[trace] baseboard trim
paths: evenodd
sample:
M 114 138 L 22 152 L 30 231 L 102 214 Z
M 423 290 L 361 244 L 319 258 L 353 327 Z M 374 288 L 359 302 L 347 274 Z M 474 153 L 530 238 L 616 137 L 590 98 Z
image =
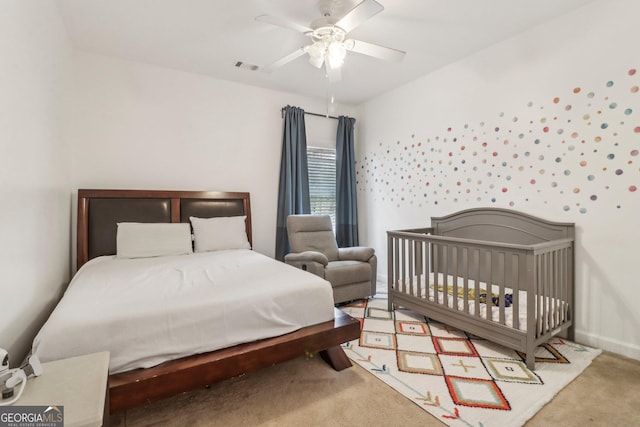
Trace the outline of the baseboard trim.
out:
M 640 361 L 640 347 L 627 343 L 621 342 L 616 340 L 585 332 L 576 330 L 575 337 L 576 342 L 584 345 L 593 347 Z

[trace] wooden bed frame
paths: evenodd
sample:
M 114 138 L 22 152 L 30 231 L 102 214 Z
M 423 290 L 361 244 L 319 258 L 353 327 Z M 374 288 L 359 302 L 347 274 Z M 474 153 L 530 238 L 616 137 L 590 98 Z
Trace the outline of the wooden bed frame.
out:
M 574 224 L 554 222 L 511 210 L 495 208 L 475 208 L 461 211 L 447 216 L 431 218 L 431 227 L 388 232 L 388 296 L 389 311 L 395 305 L 400 305 L 426 316 L 526 354 L 526 364 L 529 369 L 534 369 L 536 347 L 565 330 L 569 339 L 573 339 L 574 287 Z M 497 288 L 497 315 L 489 318 L 481 317 L 479 308 L 472 312 L 471 304 L 478 308 L 482 305 L 480 283 L 490 284 Z M 520 330 L 519 315 L 520 291 L 526 291 L 526 331 Z M 513 324 L 506 322 L 506 295 L 512 293 Z M 431 288 L 431 274 L 434 282 Z
M 309 357 L 317 352 L 337 371 L 352 366 L 340 345 L 359 337 L 360 333 L 359 322 L 336 308 L 334 320 L 310 326 L 288 334 L 167 362 L 151 368 L 134 370 L 109 376 L 109 412 L 114 413 L 208 385 L 218 381 L 254 371 L 305 355 Z M 235 192 L 166 191 L 148 190 L 101 190 L 79 189 L 78 195 L 77 240 L 77 269 L 96 256 L 115 254 L 117 222 L 189 222 L 189 216 L 212 217 L 246 215 L 246 228 L 248 240 L 252 244 L 250 198 L 249 193 Z

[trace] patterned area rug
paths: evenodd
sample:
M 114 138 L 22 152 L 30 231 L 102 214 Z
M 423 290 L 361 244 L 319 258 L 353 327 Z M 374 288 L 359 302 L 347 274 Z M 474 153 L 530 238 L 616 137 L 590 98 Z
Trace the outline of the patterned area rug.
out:
M 519 426 L 525 423 L 563 388 L 581 373 L 601 351 L 556 338 L 539 347 L 536 356 L 536 370 L 532 371 L 526 368 L 523 354 L 434 321 L 408 310 L 399 309 L 389 314 L 386 299 L 376 298 L 339 307 L 344 311 L 361 321 L 361 339 L 344 344 L 343 348 L 351 359 L 428 412 L 449 426 Z

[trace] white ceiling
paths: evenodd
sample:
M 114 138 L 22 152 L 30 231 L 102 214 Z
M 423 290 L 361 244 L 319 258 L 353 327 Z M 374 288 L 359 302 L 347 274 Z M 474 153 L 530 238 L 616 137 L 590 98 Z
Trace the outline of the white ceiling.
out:
M 341 82 L 329 83 L 322 71 L 309 64 L 305 55 L 269 74 L 235 67 L 236 61 L 265 66 L 310 42 L 303 34 L 254 20 L 257 15 L 268 14 L 307 26 L 321 16 L 317 0 L 56 0 L 73 46 L 79 49 L 237 82 L 314 97 L 334 96 L 337 103 L 358 104 L 507 38 L 593 1 L 585 0 L 377 0 L 384 6 L 384 10 L 349 33 L 349 37 L 398 49 L 408 52 L 401 63 L 390 63 L 349 51 L 343 69 Z M 361 0 L 319 0 L 335 2 L 336 16 L 341 16 Z

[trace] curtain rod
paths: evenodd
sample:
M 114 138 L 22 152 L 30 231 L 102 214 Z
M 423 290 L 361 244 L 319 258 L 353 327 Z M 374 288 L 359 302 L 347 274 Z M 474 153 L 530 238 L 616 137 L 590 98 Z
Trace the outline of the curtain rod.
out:
M 335 116 L 333 116 L 326 114 L 322 114 L 310 112 L 305 111 L 304 114 L 327 118 L 334 119 L 338 120 L 339 118 Z M 282 114 L 283 119 L 284 117 L 285 107 L 284 109 L 284 106 L 281 110 Z

